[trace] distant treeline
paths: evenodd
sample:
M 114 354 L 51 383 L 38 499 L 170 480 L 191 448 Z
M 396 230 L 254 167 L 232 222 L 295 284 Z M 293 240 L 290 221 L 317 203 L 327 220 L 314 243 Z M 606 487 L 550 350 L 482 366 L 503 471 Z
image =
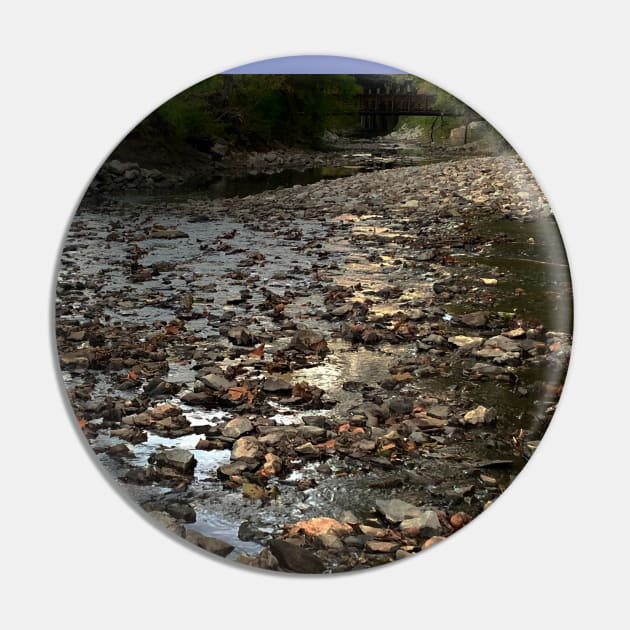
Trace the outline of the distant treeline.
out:
M 170 99 L 145 119 L 136 131 L 137 133 L 158 131 L 166 140 L 183 141 L 202 151 L 208 151 L 218 141 L 229 145 L 255 148 L 272 144 L 317 146 L 325 130 L 350 128 L 357 125 L 357 105 L 355 96 L 361 89 L 355 78 L 349 75 L 217 75 L 198 84 Z
M 316 147 L 320 145 L 325 131 L 342 131 L 359 127 L 360 120 L 357 97 L 365 85 L 365 77 L 353 75 L 216 75 L 195 85 L 170 99 L 152 113 L 136 127 L 128 137 L 128 145 L 159 145 L 163 148 L 190 147 L 209 154 L 218 146 L 256 149 L 275 145 Z M 383 77 L 391 90 L 411 90 L 435 94 L 437 106 L 447 111 L 460 108 L 463 114 L 467 108 L 453 97 L 424 80 L 408 75 L 392 75 Z

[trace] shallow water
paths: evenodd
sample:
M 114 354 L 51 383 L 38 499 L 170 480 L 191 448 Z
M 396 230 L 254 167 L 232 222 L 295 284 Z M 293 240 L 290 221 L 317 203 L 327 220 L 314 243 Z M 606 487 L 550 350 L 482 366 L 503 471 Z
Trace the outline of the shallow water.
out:
M 301 424 L 305 415 L 319 415 L 345 422 L 364 396 L 342 387 L 349 382 L 376 389 L 399 363 L 419 359 L 415 343 L 379 344 L 374 347 L 354 346 L 338 336 L 340 324 L 327 321 L 322 286 L 356 287 L 351 301 L 370 302 L 369 323 L 401 311 L 412 317 L 431 297 L 436 280 L 447 279 L 452 270 L 447 266 L 416 267 L 416 252 L 408 244 L 408 218 L 399 207 L 387 214 L 367 210 L 320 217 L 258 222 L 248 211 L 246 195 L 278 185 L 294 185 L 296 174 L 283 174 L 217 183 L 217 187 L 191 196 L 163 199 L 150 210 L 132 208 L 104 214 L 93 208 L 82 209 L 68 240 L 78 247 L 64 252 L 59 276 L 63 283 L 82 277 L 94 285 L 65 297 L 60 321 L 83 320 L 89 308 L 115 326 L 138 331 L 138 343 L 145 343 L 162 325 L 178 317 L 183 294 L 195 293 L 185 333 L 194 335 L 196 347 L 224 353 L 220 366 L 238 365 L 240 359 L 229 356 L 220 326 L 240 322 L 266 342 L 266 358 L 286 347 L 291 336 L 278 333 L 276 324 L 257 309 L 265 298 L 263 289 L 294 296 L 285 313 L 299 326 L 326 333 L 332 353 L 316 365 L 296 368 L 283 376 L 295 383 L 304 380 L 323 389 L 336 404 L 326 409 L 301 411 L 271 399 L 269 417 L 278 425 Z M 514 385 L 498 387 L 494 381 L 467 381 L 459 364 L 445 365 L 440 373 L 402 385 L 397 393 L 415 398 L 458 399 L 472 406 L 481 401 L 499 411 L 496 436 L 480 431 L 464 434 L 459 442 L 447 444 L 437 440 L 410 465 L 392 469 L 357 460 L 334 457 L 327 462 L 332 472 L 320 472 L 316 463 L 275 482 L 281 493 L 276 500 L 262 504 L 242 498 L 240 491 L 226 490 L 216 478 L 215 470 L 230 459 L 230 450 L 201 451 L 194 448 L 203 433 L 168 439 L 150 433 L 147 442 L 133 446 L 134 457 L 124 462 L 100 453 L 99 460 L 118 478 L 128 466 L 144 466 L 155 449 L 172 446 L 192 450 L 198 463 L 187 491 L 123 485 L 137 501 L 168 495 L 190 501 L 197 513 L 197 522 L 187 526 L 234 544 L 237 552 L 255 553 L 261 545 L 238 539 L 238 528 L 244 520 L 270 532 L 297 520 L 321 515 L 338 516 L 347 508 L 366 518 L 376 499 L 397 496 L 414 503 L 466 509 L 471 500 L 458 490 L 471 481 L 471 465 L 488 460 L 505 458 L 512 437 L 523 427 L 540 436 L 546 425 L 548 401 L 519 393 L 516 387 L 546 380 L 555 385 L 562 377 L 528 368 Z M 477 218 L 472 225 L 473 234 L 488 243 L 476 251 L 454 250 L 459 272 L 474 278 L 499 277 L 491 308 L 543 323 L 548 330 L 571 331 L 570 278 L 554 220 L 526 222 Z M 191 390 L 196 374 L 194 358 L 177 356 L 172 347 L 166 380 L 185 386 L 179 395 Z M 233 414 L 219 410 L 209 412 L 184 405 L 174 396 L 192 427 L 212 426 Z M 455 314 L 488 307 L 476 286 L 446 305 L 447 312 Z M 204 208 L 204 201 L 227 195 L 245 197 L 235 216 L 222 216 Z M 133 399 L 133 391 L 121 391 L 101 373 L 94 377 L 93 395 Z M 141 281 L 134 280 L 130 260 L 139 248 L 141 266 L 168 263 L 167 269 Z M 151 238 L 151 225 L 177 226 L 189 238 L 169 240 Z M 503 489 L 523 464 L 519 461 L 512 470 L 502 469 L 493 473 Z M 477 484 L 475 499 L 478 503 L 493 497 L 493 489 Z M 100 432 L 92 446 L 107 447 L 121 442 Z M 254 362 L 244 369 L 255 379 L 265 374 Z M 296 480 L 315 479 L 316 487 L 299 490 Z M 65 374 L 68 387 L 82 384 L 82 376 Z M 397 298 L 378 293 L 395 285 L 401 292 Z M 247 256 L 260 252 L 265 259 L 249 265 Z M 324 173 L 314 170 L 299 177 L 322 179 Z M 324 177 L 347 177 L 351 172 L 330 172 Z M 287 231 L 299 229 L 302 237 L 294 240 Z M 238 278 L 228 277 L 228 272 L 242 272 Z M 251 293 L 241 300 L 244 288 Z M 199 222 L 200 212 L 208 218 Z

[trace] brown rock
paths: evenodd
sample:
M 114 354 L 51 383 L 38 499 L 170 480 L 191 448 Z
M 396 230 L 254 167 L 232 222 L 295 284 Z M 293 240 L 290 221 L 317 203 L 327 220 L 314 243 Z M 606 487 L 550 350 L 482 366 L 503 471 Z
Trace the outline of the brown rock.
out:
M 304 534 L 310 537 L 315 537 L 330 533 L 340 536 L 350 535 L 353 531 L 353 527 L 349 525 L 328 517 L 319 517 L 308 520 L 300 521 L 292 525 L 288 529 L 288 533 L 292 536 Z

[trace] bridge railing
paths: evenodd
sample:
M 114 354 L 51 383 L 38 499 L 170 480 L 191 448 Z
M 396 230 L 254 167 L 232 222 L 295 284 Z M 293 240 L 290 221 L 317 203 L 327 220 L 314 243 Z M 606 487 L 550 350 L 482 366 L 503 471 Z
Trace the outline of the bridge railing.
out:
M 358 94 L 359 108 L 361 112 L 382 113 L 388 113 L 400 115 L 411 114 L 415 112 L 435 110 L 436 96 L 428 94 L 393 94 L 381 93 L 379 94 Z

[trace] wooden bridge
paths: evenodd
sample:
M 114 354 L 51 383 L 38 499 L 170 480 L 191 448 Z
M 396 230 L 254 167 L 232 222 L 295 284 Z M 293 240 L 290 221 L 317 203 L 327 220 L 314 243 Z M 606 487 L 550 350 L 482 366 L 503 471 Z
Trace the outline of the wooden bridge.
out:
M 364 92 L 357 96 L 358 108 L 361 119 L 361 130 L 377 133 L 386 133 L 392 130 L 396 125 L 400 116 L 430 116 L 434 117 L 463 116 L 467 125 L 474 120 L 482 120 L 473 112 L 469 110 L 466 115 L 456 111 L 448 111 L 440 108 L 436 103 L 437 97 L 432 94 L 416 92 L 411 82 L 407 84 L 394 84 L 387 75 L 379 75 L 367 76 L 355 75 Z
M 435 105 L 436 96 L 427 94 L 385 93 L 366 93 L 358 95 L 359 107 L 359 114 L 366 115 L 376 114 L 388 116 L 438 116 L 444 114 Z

